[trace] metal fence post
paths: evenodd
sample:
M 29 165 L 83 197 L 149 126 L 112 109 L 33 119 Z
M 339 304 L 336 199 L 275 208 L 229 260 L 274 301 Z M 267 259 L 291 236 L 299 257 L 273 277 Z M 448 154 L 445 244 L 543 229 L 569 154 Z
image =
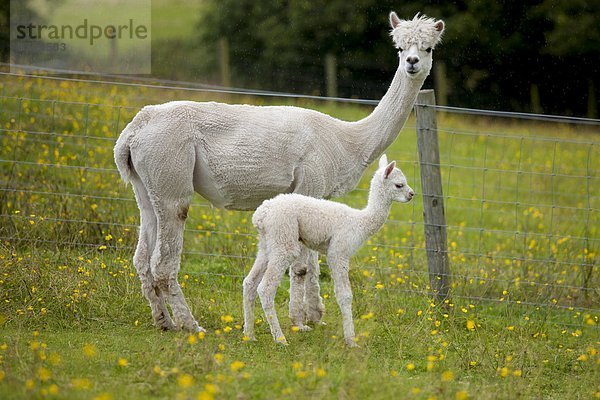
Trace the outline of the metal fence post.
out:
M 422 194 L 424 213 L 424 227 L 430 284 L 433 295 L 439 303 L 448 298 L 450 285 L 450 272 L 447 248 L 447 236 L 440 167 L 440 163 L 437 128 L 435 108 L 435 95 L 433 90 L 423 90 L 418 95 L 415 106 L 417 130 L 417 141 L 420 164 L 420 171 L 423 195 Z

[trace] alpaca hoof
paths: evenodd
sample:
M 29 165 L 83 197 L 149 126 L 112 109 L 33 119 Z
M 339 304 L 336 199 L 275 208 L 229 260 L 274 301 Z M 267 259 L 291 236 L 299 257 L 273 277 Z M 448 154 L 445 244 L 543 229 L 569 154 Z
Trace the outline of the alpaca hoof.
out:
M 355 338 L 347 338 L 346 340 L 345 338 L 345 343 L 348 348 L 359 348 L 359 346 L 356 341 Z
M 306 307 L 305 310 L 305 320 L 312 323 L 319 324 L 320 323 L 322 319 L 324 314 L 325 308 L 323 304 L 319 304 L 318 306 L 314 307 Z
M 192 333 L 199 333 L 201 332 L 206 333 L 207 331 L 203 328 L 196 322 L 194 320 L 194 323 L 190 325 L 188 325 L 184 327 L 185 329 L 186 330 Z
M 174 325 L 161 325 L 157 327 L 162 331 L 176 331 L 178 330 L 176 326 Z
M 177 326 L 175 325 L 171 319 L 166 317 L 163 314 L 162 316 L 155 320 L 155 325 L 160 329 L 163 331 L 174 331 L 178 330 Z
M 249 341 L 256 342 L 257 340 L 254 334 L 255 333 L 249 333 L 245 331 L 244 332 L 243 341 Z
M 158 322 L 155 324 L 160 330 L 165 331 L 174 331 L 178 330 L 174 323 L 169 323 L 162 321 L 163 322 Z

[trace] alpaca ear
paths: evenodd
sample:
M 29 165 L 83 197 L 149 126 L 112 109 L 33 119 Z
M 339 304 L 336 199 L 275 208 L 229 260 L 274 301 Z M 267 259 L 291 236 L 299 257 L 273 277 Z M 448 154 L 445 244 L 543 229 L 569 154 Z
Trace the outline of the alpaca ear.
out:
M 400 20 L 396 13 L 393 11 L 392 11 L 389 16 L 390 24 L 392 28 L 393 29 L 394 29 L 400 24 Z
M 438 20 L 435 24 L 434 26 L 440 36 L 442 34 L 445 28 L 445 23 L 442 21 L 444 20 Z
M 380 157 L 379 162 L 379 168 L 381 168 L 385 167 L 388 163 L 386 154 L 384 154 Z
M 387 179 L 391 173 L 394 169 L 396 165 L 396 162 L 394 161 L 392 161 L 386 168 L 384 172 L 384 179 Z

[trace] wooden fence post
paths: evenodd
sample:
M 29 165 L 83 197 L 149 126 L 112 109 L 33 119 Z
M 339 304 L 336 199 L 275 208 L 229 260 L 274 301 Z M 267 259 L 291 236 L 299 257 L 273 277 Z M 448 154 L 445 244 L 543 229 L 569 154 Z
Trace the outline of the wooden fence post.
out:
M 225 87 L 231 87 L 231 79 L 229 51 L 229 41 L 225 36 L 219 39 L 219 58 L 221 81 L 221 85 Z
M 334 54 L 328 53 L 325 58 L 325 67 L 327 90 L 327 97 L 338 97 L 337 74 L 337 60 Z
M 438 139 L 435 107 L 435 95 L 433 90 L 423 90 L 418 95 L 415 106 L 417 122 L 417 140 L 420 163 L 420 170 L 423 194 L 422 194 L 424 213 L 424 226 L 430 283 L 431 289 L 435 298 L 439 303 L 448 298 L 450 285 L 450 272 L 447 249 L 447 239 L 445 215 L 443 199 Z

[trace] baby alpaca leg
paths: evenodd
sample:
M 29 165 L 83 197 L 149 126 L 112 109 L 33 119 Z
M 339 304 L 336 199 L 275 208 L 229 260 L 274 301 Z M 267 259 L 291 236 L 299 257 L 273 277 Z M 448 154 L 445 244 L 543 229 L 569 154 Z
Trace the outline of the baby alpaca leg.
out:
M 284 344 L 288 344 L 282 331 L 276 314 L 274 301 L 278 286 L 283 276 L 291 261 L 295 261 L 300 252 L 299 248 L 291 254 L 285 250 L 285 246 L 278 248 L 274 245 L 269 247 L 269 251 L 267 269 L 258 287 L 258 292 L 266 318 L 270 326 L 271 332 L 276 342 Z
M 263 239 L 259 239 L 259 248 L 256 259 L 250 271 L 243 282 L 243 298 L 244 320 L 244 335 L 251 340 L 255 340 L 254 329 L 255 318 L 254 317 L 254 306 L 258 287 L 266 271 L 268 262 L 266 250 Z
M 304 306 L 303 307 L 306 321 L 316 323 L 316 324 L 321 323 L 325 308 L 320 293 L 320 284 L 319 286 L 320 269 L 318 259 L 318 252 L 310 250 L 307 262 L 307 268 L 305 280 Z
M 328 260 L 334 285 L 335 296 L 341 311 L 342 316 L 344 337 L 346 345 L 350 347 L 356 347 L 355 336 L 352 313 L 352 293 L 348 274 L 349 270 L 349 258 L 332 254 L 331 248 L 328 256 Z
M 304 304 L 305 294 L 305 280 L 309 266 L 308 264 L 310 257 L 310 250 L 303 246 L 301 253 L 294 263 L 293 262 L 289 270 L 290 278 L 290 291 L 289 314 L 293 324 L 301 331 L 308 331 L 312 329 L 303 323 L 306 321 L 305 316 Z

